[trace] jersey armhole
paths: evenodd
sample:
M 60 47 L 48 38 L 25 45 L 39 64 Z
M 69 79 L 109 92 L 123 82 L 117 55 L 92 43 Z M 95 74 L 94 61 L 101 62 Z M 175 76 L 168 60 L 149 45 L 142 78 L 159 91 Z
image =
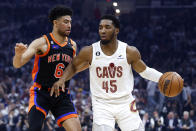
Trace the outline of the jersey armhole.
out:
M 73 50 L 73 58 L 75 56 L 76 52 L 76 50 L 73 44 L 73 40 L 71 39 L 70 38 L 70 42 L 72 46 Z
M 95 57 L 94 52 L 95 54 L 95 46 L 97 45 L 93 44 L 92 45 L 92 49 L 93 47 L 92 52 L 92 59 L 90 64 L 89 62 L 91 68 L 92 63 L 93 64 Z
M 125 51 L 126 63 L 130 66 L 132 65 L 128 63 L 127 56 L 127 52 L 128 44 L 126 44 L 125 47 Z
M 40 55 L 37 54 L 37 56 L 42 57 L 47 55 L 50 49 L 50 43 L 46 35 L 43 35 L 43 36 L 46 40 L 47 45 L 48 47 L 45 53 L 44 53 Z

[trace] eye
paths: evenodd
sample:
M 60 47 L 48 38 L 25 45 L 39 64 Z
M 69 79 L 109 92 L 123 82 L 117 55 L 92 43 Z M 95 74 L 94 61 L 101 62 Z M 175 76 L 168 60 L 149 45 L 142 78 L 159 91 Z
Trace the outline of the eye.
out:
M 111 26 L 107 25 L 106 28 L 107 29 L 111 29 Z
M 65 20 L 64 19 L 64 23 L 67 24 L 71 23 L 71 21 Z

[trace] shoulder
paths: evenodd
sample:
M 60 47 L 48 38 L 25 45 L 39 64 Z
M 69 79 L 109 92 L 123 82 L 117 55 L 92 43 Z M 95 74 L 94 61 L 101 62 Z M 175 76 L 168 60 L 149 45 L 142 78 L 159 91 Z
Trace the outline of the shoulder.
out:
M 70 38 L 70 40 L 71 44 L 75 47 L 77 47 L 77 45 L 75 41 Z
M 79 53 L 76 57 L 78 59 L 86 61 L 91 62 L 92 58 L 92 54 L 93 50 L 92 52 L 92 46 L 86 46 L 82 48 Z
M 118 40 L 118 41 L 121 47 L 122 45 L 124 49 L 125 48 L 126 48 L 126 52 L 131 53 L 135 53 L 139 50 L 134 46 L 130 46 L 126 43 L 122 41 Z
M 89 53 L 92 53 L 93 49 L 92 45 L 90 46 L 86 46 L 82 48 L 80 52 Z M 89 55 L 90 55 L 91 54 L 89 54 Z
M 140 53 L 138 49 L 136 47 L 132 46 L 127 46 L 126 51 L 129 55 L 138 55 L 136 56 L 140 55 Z
M 31 50 L 33 50 L 37 53 L 35 54 L 42 56 L 40 55 L 45 54 L 45 52 L 47 52 L 49 48 L 48 44 L 46 44 L 50 42 L 47 42 L 48 40 L 46 36 L 43 36 L 38 38 L 34 40 L 33 40 L 29 46 L 30 51 Z
M 133 46 L 128 46 L 128 44 L 126 49 L 127 59 L 130 64 L 131 63 L 134 61 L 136 61 L 142 58 L 141 57 L 139 50 L 135 47 Z
M 118 42 L 122 45 L 127 46 L 128 44 L 122 41 L 118 40 Z
M 96 47 L 100 45 L 100 41 L 98 41 L 91 44 L 92 47 Z
M 74 41 L 70 38 L 70 42 L 73 48 L 75 53 L 74 52 L 74 56 L 76 56 L 77 46 L 76 42 Z
M 47 42 L 47 38 L 46 40 L 47 36 L 43 35 L 45 36 L 40 37 L 34 40 L 40 43 L 41 44 L 45 44 Z
M 40 47 L 44 45 L 46 45 L 47 41 L 45 37 L 46 36 L 42 36 L 42 37 L 36 39 L 32 41 L 31 45 L 36 47 Z

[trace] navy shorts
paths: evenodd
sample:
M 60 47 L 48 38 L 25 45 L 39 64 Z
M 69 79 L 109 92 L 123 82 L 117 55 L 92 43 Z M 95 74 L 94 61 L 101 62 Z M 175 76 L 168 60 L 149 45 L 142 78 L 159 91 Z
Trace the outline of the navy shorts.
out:
M 46 118 L 48 111 L 52 111 L 51 112 L 54 116 L 58 125 L 61 127 L 62 126 L 61 123 L 66 120 L 70 118 L 78 117 L 78 115 L 74 105 L 71 99 L 70 93 L 69 95 L 67 88 L 65 92 L 60 91 L 60 95 L 57 97 L 54 96 L 56 95 L 50 96 L 50 92 L 48 89 L 44 89 L 36 87 L 37 86 L 32 86 L 30 89 L 29 109 L 29 113 L 31 113 L 30 111 L 33 106 L 36 106 L 36 109 L 42 112 Z

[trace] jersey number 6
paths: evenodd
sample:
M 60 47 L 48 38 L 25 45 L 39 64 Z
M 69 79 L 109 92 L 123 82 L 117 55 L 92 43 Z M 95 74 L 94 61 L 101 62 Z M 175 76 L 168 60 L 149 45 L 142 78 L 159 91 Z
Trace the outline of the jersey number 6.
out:
M 57 78 L 60 78 L 63 74 L 63 70 L 64 72 L 63 68 L 64 70 L 65 66 L 63 63 L 59 63 L 56 67 L 54 76 Z

